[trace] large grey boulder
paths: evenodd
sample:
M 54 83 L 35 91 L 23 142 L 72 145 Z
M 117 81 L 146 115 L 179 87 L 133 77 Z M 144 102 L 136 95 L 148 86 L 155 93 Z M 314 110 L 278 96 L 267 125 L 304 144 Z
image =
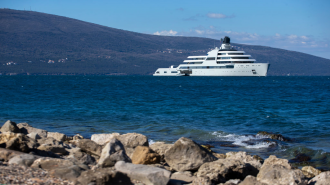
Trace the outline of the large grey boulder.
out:
M 94 184 L 99 185 L 108 184 L 129 185 L 133 185 L 133 184 L 130 179 L 127 175 L 120 172 L 115 171 L 110 168 L 100 168 L 93 170 L 89 170 L 82 172 L 80 176 L 77 178 L 76 183 L 76 184 L 87 185 Z
M 182 137 L 177 141 L 174 144 L 170 149 L 166 151 L 165 156 L 165 160 L 168 164 L 170 166 L 175 170 L 177 171 L 181 171 L 198 170 L 199 167 L 203 164 L 207 162 L 211 162 L 217 160 L 217 158 L 215 157 L 207 150 L 193 141 L 187 138 Z
M 24 154 L 22 155 L 17 155 L 11 158 L 8 162 L 10 164 L 15 164 L 27 167 L 30 167 L 33 163 L 38 157 L 37 157 L 33 155 L 28 154 Z
M 115 164 L 115 168 L 116 170 L 125 174 L 132 179 L 138 180 L 147 185 L 165 185 L 169 182 L 171 174 L 171 172 L 167 171 L 167 170 L 155 167 L 144 165 L 138 164 L 126 163 L 122 161 L 120 161 Z
M 267 184 L 257 181 L 256 177 L 250 175 L 246 177 L 239 185 L 267 185 Z
M 77 144 L 77 147 L 81 148 L 81 150 L 91 155 L 101 156 L 102 148 L 100 145 L 89 139 L 80 139 L 82 140 L 78 140 L 76 144 Z
M 226 153 L 226 159 L 231 159 L 238 160 L 244 163 L 246 163 L 245 164 L 251 173 L 248 175 L 251 175 L 256 176 L 259 172 L 260 169 L 262 165 L 260 161 L 263 160 L 260 158 L 255 156 L 247 155 L 246 152 L 239 151 L 241 152 L 230 152 Z
M 98 165 L 102 167 L 111 167 L 115 165 L 117 161 L 120 161 L 131 162 L 130 158 L 126 155 L 124 146 L 123 146 L 121 142 L 115 138 L 114 138 L 108 142 L 104 147 L 102 150 L 101 156 L 98 162 Z
M 8 121 L 7 120 L 1 128 L 0 131 L 3 132 L 7 132 L 20 133 L 20 129 L 18 128 L 16 123 L 9 120 Z
M 104 145 L 114 138 L 117 138 L 115 137 L 121 135 L 118 133 L 113 133 L 111 134 L 94 134 L 91 136 L 91 140 L 95 142 L 100 145 Z
M 280 159 L 273 155 L 272 155 L 267 159 L 266 159 L 259 172 L 257 176 L 257 180 L 260 182 L 271 185 L 288 185 L 286 184 L 295 185 L 303 185 L 307 184 L 307 180 L 305 180 L 305 177 L 301 170 L 297 169 L 293 169 L 286 159 Z
M 311 179 L 308 183 L 310 185 L 330 185 L 330 171 L 325 171 L 327 172 L 323 172 Z
M 56 177 L 62 178 L 70 180 L 73 180 L 80 176 L 80 175 L 83 170 L 87 170 L 89 169 L 87 165 L 82 164 L 75 160 L 62 159 L 50 158 L 40 158 L 36 160 L 35 160 L 31 166 L 33 168 L 41 168 L 50 172 L 50 174 L 54 175 Z
M 26 135 L 32 133 L 36 133 L 41 137 L 47 137 L 47 131 L 42 129 L 35 128 L 31 126 L 27 123 L 21 123 L 17 124 L 17 125 L 19 129 L 20 129 L 21 133 L 26 134 Z
M 131 158 L 134 151 L 137 146 L 149 146 L 148 139 L 147 137 L 141 134 L 135 133 L 129 133 L 121 135 L 120 135 L 116 137 L 120 142 L 124 145 L 126 154 Z
M 230 179 L 240 179 L 242 180 L 248 175 L 254 174 L 254 172 L 249 170 L 248 166 L 243 162 L 239 160 L 231 159 L 218 159 L 217 161 L 209 162 L 202 164 L 197 173 L 197 177 L 202 177 L 210 179 L 212 183 L 218 184 L 219 183 L 223 183 Z

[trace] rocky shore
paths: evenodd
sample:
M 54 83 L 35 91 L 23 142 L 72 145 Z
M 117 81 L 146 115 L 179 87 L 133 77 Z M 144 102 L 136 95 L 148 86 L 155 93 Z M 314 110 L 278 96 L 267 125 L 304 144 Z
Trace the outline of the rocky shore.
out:
M 0 140 L 0 184 L 80 184 L 84 185 L 101 184 L 124 184 L 149 185 L 153 184 L 166 185 L 179 185 L 183 184 L 200 185 L 211 185 L 215 184 L 234 185 L 322 185 L 330 184 L 330 171 L 323 172 L 311 166 L 306 166 L 301 169 L 294 168 L 288 160 L 278 158 L 273 155 L 264 160 L 258 156 L 253 156 L 243 152 L 214 153 L 209 146 L 201 145 L 190 139 L 182 137 L 173 144 L 167 144 L 163 142 L 157 142 L 149 145 L 147 136 L 136 133 L 118 134 L 120 133 L 98 134 L 92 135 L 91 139 L 87 139 L 78 134 L 74 136 L 67 136 L 61 133 L 51 132 L 33 127 L 26 123 L 16 123 L 9 120 L 1 127 Z

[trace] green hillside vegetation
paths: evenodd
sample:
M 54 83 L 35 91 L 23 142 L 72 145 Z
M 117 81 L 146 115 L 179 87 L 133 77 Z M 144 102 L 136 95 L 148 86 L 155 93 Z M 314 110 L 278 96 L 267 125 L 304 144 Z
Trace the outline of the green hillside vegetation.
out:
M 188 55 L 206 55 L 207 52 L 214 47 L 214 43 L 220 46 L 219 40 L 208 39 L 206 38 L 170 36 L 159 36 L 132 32 L 99 25 L 65 17 L 30 11 L 24 11 L 5 9 L 0 9 L 0 73 L 5 74 L 98 74 L 125 75 L 151 75 L 158 67 L 167 67 L 180 64 Z M 330 75 L 330 60 L 302 53 L 268 47 L 237 44 L 233 43 L 232 45 L 249 54 L 259 62 L 269 62 L 271 65 L 268 75 Z

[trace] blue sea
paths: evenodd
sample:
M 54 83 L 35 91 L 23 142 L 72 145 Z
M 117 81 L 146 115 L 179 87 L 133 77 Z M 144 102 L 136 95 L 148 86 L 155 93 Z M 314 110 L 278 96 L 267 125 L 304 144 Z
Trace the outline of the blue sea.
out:
M 151 143 L 158 141 L 173 143 L 181 137 L 188 137 L 201 144 L 213 145 L 212 150 L 221 153 L 232 151 L 244 151 L 266 158 L 270 155 L 275 155 L 289 160 L 302 153 L 311 157 L 310 161 L 294 163 L 298 166 L 311 165 L 321 168 L 330 168 L 330 77 L 184 77 L 121 76 L 0 76 L 0 125 L 9 119 L 17 123 L 26 122 L 34 127 L 52 131 L 61 132 L 70 135 L 80 134 L 88 138 L 93 134 L 118 132 L 122 134 L 134 132 L 146 135 Z M 291 139 L 287 142 L 274 140 L 258 135 L 258 131 L 264 131 L 280 134 Z

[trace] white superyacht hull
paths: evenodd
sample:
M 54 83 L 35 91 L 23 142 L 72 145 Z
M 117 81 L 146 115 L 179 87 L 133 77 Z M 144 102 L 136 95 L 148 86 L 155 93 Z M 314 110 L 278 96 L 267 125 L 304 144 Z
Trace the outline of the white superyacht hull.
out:
M 251 63 L 249 64 L 233 64 L 234 68 L 217 68 L 195 69 L 188 69 L 182 70 L 174 68 L 160 68 L 156 70 L 160 73 L 157 73 L 153 74 L 153 76 L 267 76 L 267 72 L 269 67 L 269 63 Z

